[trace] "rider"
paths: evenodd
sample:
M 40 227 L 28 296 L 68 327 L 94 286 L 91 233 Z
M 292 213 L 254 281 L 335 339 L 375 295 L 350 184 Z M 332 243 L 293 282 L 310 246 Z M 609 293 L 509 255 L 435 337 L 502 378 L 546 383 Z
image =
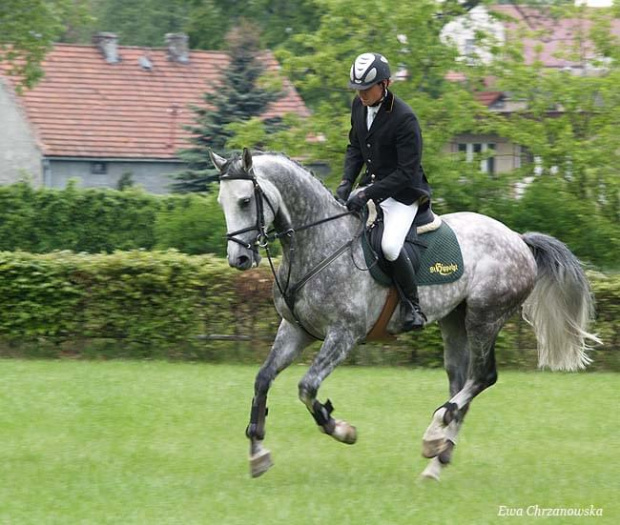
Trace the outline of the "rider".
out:
M 421 205 L 429 205 L 431 190 L 421 164 L 422 154 L 422 137 L 418 120 L 410 107 L 388 90 L 391 75 L 388 60 L 379 53 L 363 53 L 357 57 L 351 68 L 349 87 L 359 92 L 352 104 L 349 140 L 346 153 L 343 179 L 336 192 L 338 198 L 345 202 L 349 210 L 360 211 L 371 198 L 382 208 L 384 220 L 384 232 L 381 245 L 385 257 L 390 263 L 400 296 L 405 330 L 421 330 L 427 320 L 420 308 L 412 263 L 403 247 L 408 232 Z M 364 163 L 366 167 L 365 173 L 360 182 L 361 190 L 350 193 Z

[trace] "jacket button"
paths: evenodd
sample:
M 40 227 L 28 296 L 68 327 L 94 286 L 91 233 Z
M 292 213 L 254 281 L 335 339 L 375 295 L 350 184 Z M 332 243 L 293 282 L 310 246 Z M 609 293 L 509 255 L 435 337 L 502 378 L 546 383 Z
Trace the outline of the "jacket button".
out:
M 371 146 L 370 142 L 369 144 L 368 142 L 366 145 L 367 148 L 370 148 Z
M 372 159 L 368 159 L 367 161 L 369 164 L 372 163 Z

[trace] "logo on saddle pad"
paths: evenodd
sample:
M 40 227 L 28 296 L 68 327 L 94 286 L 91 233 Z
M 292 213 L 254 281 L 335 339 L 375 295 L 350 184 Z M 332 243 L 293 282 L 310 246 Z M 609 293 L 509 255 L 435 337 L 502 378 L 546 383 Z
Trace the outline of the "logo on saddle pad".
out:
M 464 271 L 464 265 L 461 250 L 455 234 L 445 220 L 437 230 L 421 234 L 415 241 L 404 243 L 412 261 L 417 261 L 415 279 L 418 286 L 448 284 L 460 279 Z M 382 267 L 382 262 L 371 246 L 371 241 L 376 245 L 380 245 L 380 236 L 377 235 L 376 230 L 372 230 L 370 234 L 375 236 L 370 240 L 368 235 L 362 236 L 362 242 L 365 260 L 371 274 L 375 280 L 385 286 L 392 286 L 393 282 L 388 268 Z
M 447 276 L 457 272 L 459 268 L 457 264 L 451 263 L 453 264 L 444 264 L 440 262 L 437 262 L 429 267 L 429 272 L 432 274 L 439 274 L 443 276 Z

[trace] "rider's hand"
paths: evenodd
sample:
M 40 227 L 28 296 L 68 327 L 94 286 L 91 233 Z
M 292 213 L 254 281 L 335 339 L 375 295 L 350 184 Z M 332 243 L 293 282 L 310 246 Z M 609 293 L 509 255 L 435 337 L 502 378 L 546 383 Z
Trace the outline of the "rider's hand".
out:
M 352 183 L 347 180 L 343 180 L 338 187 L 336 191 L 336 197 L 342 204 L 346 203 L 347 199 L 348 199 L 352 189 Z
M 346 203 L 346 206 L 350 211 L 357 212 L 361 211 L 367 203 L 368 199 L 366 195 L 363 190 L 359 191 L 349 198 Z

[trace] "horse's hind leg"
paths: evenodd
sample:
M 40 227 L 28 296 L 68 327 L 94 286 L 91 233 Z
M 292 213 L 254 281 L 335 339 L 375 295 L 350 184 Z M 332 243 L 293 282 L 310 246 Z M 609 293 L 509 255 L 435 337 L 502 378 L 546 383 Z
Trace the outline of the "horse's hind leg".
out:
M 468 308 L 465 320 L 465 324 L 469 353 L 469 360 L 465 379 L 459 391 L 452 395 L 451 399 L 435 411 L 431 423 L 425 433 L 423 440 L 423 455 L 430 458 L 441 457 L 450 446 L 446 437 L 446 433 L 451 428 L 451 424 L 455 421 L 457 431 L 459 418 L 463 417 L 471 400 L 487 388 L 496 382 L 497 376 L 494 351 L 495 342 L 499 331 L 512 311 L 507 311 L 503 314 L 499 314 L 486 310 L 474 310 Z
M 325 404 L 320 403 L 316 398 L 320 386 L 324 379 L 333 371 L 335 367 L 343 361 L 354 346 L 356 342 L 355 338 L 350 333 L 339 330 L 332 330 L 328 334 L 321 348 L 310 368 L 299 384 L 299 396 L 315 420 L 321 431 L 346 444 L 354 444 L 357 438 L 356 428 L 343 421 L 330 417 L 334 407 L 328 399 Z
M 250 470 L 252 477 L 257 477 L 264 473 L 272 466 L 272 462 L 270 452 L 262 446 L 265 435 L 265 419 L 267 415 L 267 394 L 270 387 L 277 374 L 289 366 L 305 347 L 311 343 L 312 339 L 302 330 L 282 319 L 273 345 L 268 357 L 256 376 L 250 418 L 250 422 L 246 430 L 246 435 L 250 440 Z
M 449 380 L 450 395 L 454 397 L 463 387 L 467 377 L 469 358 L 467 342 L 467 334 L 465 324 L 465 305 L 464 303 L 439 322 L 444 343 L 444 361 Z M 450 463 L 457 436 L 470 405 L 465 405 L 447 426 L 438 425 L 432 426 L 431 432 L 427 431 L 424 439 L 433 443 L 433 448 L 442 450 L 439 454 L 431 460 L 422 474 L 423 477 L 439 480 L 442 468 Z

